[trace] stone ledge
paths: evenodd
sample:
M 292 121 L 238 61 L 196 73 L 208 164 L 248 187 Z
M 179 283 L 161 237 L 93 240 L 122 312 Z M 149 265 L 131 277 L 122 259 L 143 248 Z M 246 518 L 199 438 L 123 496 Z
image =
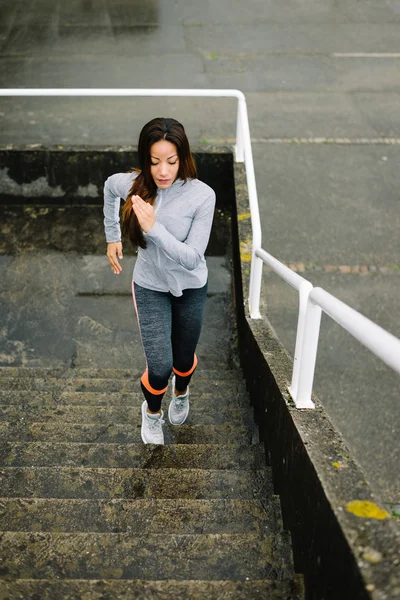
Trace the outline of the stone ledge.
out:
M 236 312 L 241 360 L 260 432 L 260 436 L 270 451 L 275 491 L 281 498 L 284 526 L 291 531 L 296 572 L 304 573 L 307 598 L 322 598 L 335 600 L 372 598 L 376 600 L 397 597 L 400 592 L 400 532 L 390 515 L 383 519 L 375 517 L 386 516 L 379 499 L 375 497 L 361 469 L 353 458 L 340 433 L 332 422 L 318 398 L 314 398 L 316 410 L 297 410 L 287 392 L 287 387 L 291 379 L 292 361 L 267 319 L 251 320 L 247 314 L 247 304 L 251 250 L 251 221 L 244 217 L 250 213 L 244 165 L 235 165 L 236 208 L 237 214 L 232 216 Z M 365 507 L 377 508 L 366 517 L 355 515 Z

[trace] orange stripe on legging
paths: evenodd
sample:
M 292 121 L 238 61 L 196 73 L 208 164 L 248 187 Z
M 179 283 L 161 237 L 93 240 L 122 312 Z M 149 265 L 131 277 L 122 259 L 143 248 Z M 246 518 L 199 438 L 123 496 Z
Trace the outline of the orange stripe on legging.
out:
M 168 386 L 161 390 L 157 390 L 152 387 L 149 382 L 148 375 L 148 369 L 146 369 L 142 376 L 141 381 L 146 389 L 151 393 L 155 395 L 159 395 L 163 394 L 167 391 L 168 387 Z
M 198 360 L 196 354 L 194 356 L 194 362 L 192 367 L 189 371 L 185 372 L 181 372 L 173 368 L 174 373 L 182 377 L 185 377 L 191 375 L 195 369 L 198 363 Z

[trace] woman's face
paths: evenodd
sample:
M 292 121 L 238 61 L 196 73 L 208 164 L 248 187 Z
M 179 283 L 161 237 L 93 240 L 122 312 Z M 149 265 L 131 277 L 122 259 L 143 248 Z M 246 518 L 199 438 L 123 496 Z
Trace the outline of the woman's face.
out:
M 177 178 L 179 169 L 179 159 L 176 146 L 172 143 L 166 140 L 160 140 L 152 145 L 150 149 L 151 163 L 150 171 L 156 185 L 159 188 L 165 189 L 171 186 Z

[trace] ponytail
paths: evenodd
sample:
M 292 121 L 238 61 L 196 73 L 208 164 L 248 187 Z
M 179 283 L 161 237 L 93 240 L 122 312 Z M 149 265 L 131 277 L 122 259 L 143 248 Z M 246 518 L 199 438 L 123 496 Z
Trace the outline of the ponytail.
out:
M 144 249 L 148 246 L 145 239 L 137 217 L 132 206 L 131 199 L 133 195 L 138 195 L 144 200 L 152 205 L 154 204 L 156 196 L 156 187 L 153 182 L 153 186 L 154 190 L 148 190 L 145 184 L 143 173 L 137 169 L 133 169 L 129 172 L 136 172 L 138 173 L 133 182 L 130 190 L 122 209 L 121 228 L 123 234 L 128 236 L 134 248 L 140 247 Z

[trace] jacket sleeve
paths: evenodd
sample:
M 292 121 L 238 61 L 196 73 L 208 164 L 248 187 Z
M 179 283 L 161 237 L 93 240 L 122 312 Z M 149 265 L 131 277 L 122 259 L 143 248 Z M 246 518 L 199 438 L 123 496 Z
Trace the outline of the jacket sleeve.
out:
M 202 204 L 197 210 L 194 216 L 192 224 L 186 240 L 182 242 L 176 239 L 163 225 L 156 221 L 152 228 L 147 232 L 146 237 L 151 238 L 154 243 L 164 251 L 167 256 L 187 269 L 192 270 L 198 266 L 203 257 L 208 244 L 212 225 L 216 198 L 213 192 Z
M 103 209 L 104 219 L 104 226 L 106 241 L 108 243 L 121 241 L 120 217 L 119 216 L 121 199 L 125 200 L 129 193 L 135 173 L 118 173 L 108 177 L 104 185 L 104 205 Z

